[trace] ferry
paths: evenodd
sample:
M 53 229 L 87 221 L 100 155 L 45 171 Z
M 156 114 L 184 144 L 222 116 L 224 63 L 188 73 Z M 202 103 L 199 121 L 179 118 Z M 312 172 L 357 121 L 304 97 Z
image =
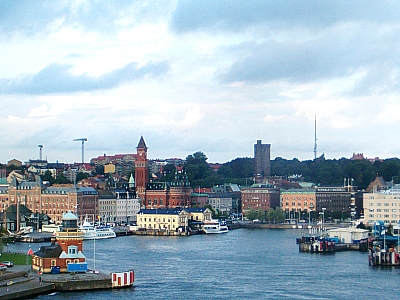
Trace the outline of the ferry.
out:
M 89 222 L 85 221 L 84 222 L 79 228 L 84 234 L 83 239 L 86 240 L 100 239 L 115 238 L 116 234 L 111 227 L 107 226 L 100 226 L 96 227 Z
M 226 226 L 226 222 L 217 220 L 213 220 L 209 221 L 205 221 L 203 226 L 202 224 L 202 231 L 207 234 L 212 234 L 227 233 L 229 230 L 227 224 Z

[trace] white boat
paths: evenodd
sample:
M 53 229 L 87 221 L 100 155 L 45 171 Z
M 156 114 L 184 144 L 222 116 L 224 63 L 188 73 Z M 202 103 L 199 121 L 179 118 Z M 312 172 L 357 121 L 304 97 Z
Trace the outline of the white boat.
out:
M 86 221 L 84 221 L 84 222 L 79 228 L 84 234 L 83 239 L 86 240 L 98 239 L 115 238 L 116 234 L 111 227 L 106 226 L 102 226 L 96 227 L 92 224 Z
M 204 225 L 202 225 L 202 229 L 204 233 L 208 234 L 212 234 L 227 233 L 229 230 L 227 224 L 226 226 L 226 222 L 217 220 L 213 220 L 209 221 L 204 221 Z

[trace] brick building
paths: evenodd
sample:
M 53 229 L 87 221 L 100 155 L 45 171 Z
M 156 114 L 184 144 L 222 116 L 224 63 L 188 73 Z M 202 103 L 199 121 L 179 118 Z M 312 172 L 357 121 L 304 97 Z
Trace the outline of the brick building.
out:
M 241 189 L 242 211 L 244 215 L 251 210 L 257 210 L 266 212 L 271 208 L 275 209 L 276 207 L 280 207 L 280 189 L 268 184 L 255 184 L 250 187 L 245 187 Z

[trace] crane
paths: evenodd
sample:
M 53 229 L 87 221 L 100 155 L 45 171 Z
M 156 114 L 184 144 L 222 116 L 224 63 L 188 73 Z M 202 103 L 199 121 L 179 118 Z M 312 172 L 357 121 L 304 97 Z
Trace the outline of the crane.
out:
M 81 141 L 82 143 L 82 166 L 84 163 L 84 144 L 87 140 L 87 138 L 78 138 L 80 139 L 75 139 L 72 141 Z
M 39 144 L 41 145 L 38 145 L 40 152 L 40 160 L 42 160 L 42 153 L 43 145 Z

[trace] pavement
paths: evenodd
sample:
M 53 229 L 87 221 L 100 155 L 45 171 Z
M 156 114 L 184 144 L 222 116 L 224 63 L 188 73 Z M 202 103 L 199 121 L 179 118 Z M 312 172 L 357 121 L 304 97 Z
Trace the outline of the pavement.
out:
M 42 293 L 51 293 L 54 288 L 53 284 L 49 282 L 39 282 L 39 277 L 37 274 L 30 271 L 30 266 L 24 266 L 16 265 L 4 271 L 0 271 L 0 299 L 17 299 L 24 296 L 34 295 Z
M 24 297 L 32 297 L 41 294 L 49 294 L 55 291 L 56 286 L 62 286 L 66 288 L 64 290 L 88 288 L 111 288 L 110 274 L 98 273 L 79 273 L 75 274 L 71 273 L 51 274 L 43 274 L 39 276 L 35 271 L 31 270 L 31 266 L 19 265 L 14 265 L 13 267 L 9 268 L 5 271 L 0 271 L 0 300 L 17 299 Z

